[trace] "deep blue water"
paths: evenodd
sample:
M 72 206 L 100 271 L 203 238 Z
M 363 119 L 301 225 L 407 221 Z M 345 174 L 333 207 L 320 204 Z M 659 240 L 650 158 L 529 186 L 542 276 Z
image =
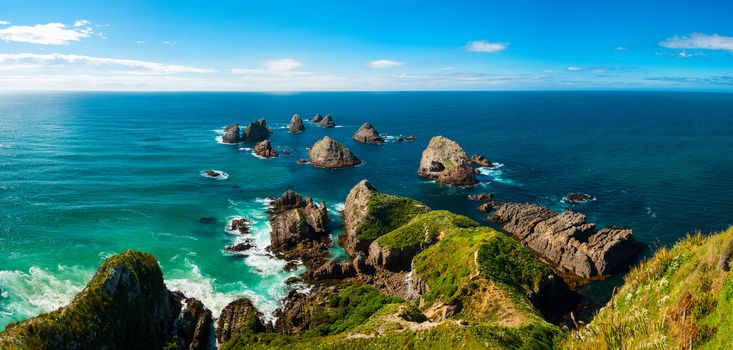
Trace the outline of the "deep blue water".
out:
M 156 254 L 163 267 L 168 284 L 202 300 L 216 311 L 238 296 L 250 296 L 265 312 L 273 310 L 286 292 L 281 281 L 295 273 L 281 272 L 284 262 L 271 259 L 263 253 L 244 258 L 224 252 L 222 248 L 238 238 L 223 231 L 228 217 L 240 215 L 253 219 L 260 249 L 269 242 L 263 198 L 277 196 L 289 188 L 325 201 L 334 214 L 334 229 L 338 229 L 337 210 L 351 187 L 365 177 L 381 191 L 413 197 L 437 209 L 447 209 L 482 220 L 466 194 L 491 191 L 499 201 L 531 201 L 560 210 L 568 207 L 559 201 L 568 192 L 584 192 L 596 196 L 598 200 L 574 207 L 599 224 L 633 227 L 635 238 L 652 247 L 671 244 L 690 231 L 718 231 L 733 223 L 733 94 L 660 92 L 401 92 L 397 93 L 61 93 L 0 95 L 0 330 L 7 324 L 65 304 L 85 283 L 105 256 L 131 248 Z M 443 135 L 460 143 L 469 154 L 478 152 L 503 165 L 482 177 L 490 182 L 468 189 L 442 187 L 417 177 L 416 172 L 422 150 L 433 135 Z M 276 147 L 294 148 L 294 156 L 267 160 L 255 158 L 241 147 L 216 143 L 217 131 L 234 121 L 243 124 L 263 116 L 275 131 L 271 139 Z M 298 158 L 305 158 L 305 148 L 327 134 L 342 142 L 366 163 L 358 168 L 329 171 L 295 163 Z M 371 122 L 381 133 L 416 135 L 416 142 L 361 145 L 350 138 L 362 122 Z M 326 129 L 306 123 L 307 132 L 289 135 L 283 128 L 295 112 L 306 119 L 317 113 L 332 115 L 340 128 Z M 607 295 L 614 281 L 586 287 L 585 292 L 593 296 Z M 199 175 L 206 169 L 219 169 L 229 174 L 228 180 L 216 181 Z M 199 224 L 199 217 L 217 217 L 217 224 Z

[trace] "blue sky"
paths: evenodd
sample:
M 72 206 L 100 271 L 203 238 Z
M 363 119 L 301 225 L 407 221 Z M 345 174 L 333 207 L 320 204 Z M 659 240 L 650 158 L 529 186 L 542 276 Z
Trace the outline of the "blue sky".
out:
M 248 91 L 453 90 L 600 89 L 669 89 L 730 91 L 733 85 L 733 1 L 365 1 L 346 4 L 342 1 L 68 1 L 0 0 L 0 90 L 223 90 Z

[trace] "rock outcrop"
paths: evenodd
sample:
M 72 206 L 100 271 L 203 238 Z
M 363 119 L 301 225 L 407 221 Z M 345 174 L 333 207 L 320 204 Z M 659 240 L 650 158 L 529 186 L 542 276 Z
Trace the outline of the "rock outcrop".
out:
M 357 131 L 353 136 L 353 139 L 356 141 L 369 144 L 383 144 L 384 140 L 379 133 L 372 125 L 368 123 L 364 123 Z
M 479 194 L 476 194 L 468 195 L 468 199 L 475 201 L 486 202 L 490 201 L 494 198 L 495 194 L 493 193 L 483 193 Z
M 239 125 L 236 123 L 224 128 L 224 134 L 222 137 L 222 142 L 227 143 L 237 143 L 242 141 L 241 138 L 240 130 Z
M 250 229 L 248 225 L 249 221 L 247 219 L 240 217 L 235 217 L 230 220 L 228 225 L 227 226 L 227 230 L 231 232 L 236 232 L 242 234 L 246 234 L 250 232 Z
M 254 154 L 255 154 L 261 157 L 268 158 L 273 158 L 278 156 L 277 152 L 272 146 L 271 142 L 268 140 L 264 140 L 256 145 L 253 150 Z
M 582 193 L 570 193 L 563 198 L 562 201 L 567 203 L 570 204 L 577 204 L 584 203 L 586 202 L 595 200 L 596 198 L 590 195 Z
M 351 189 L 347 197 L 342 215 L 344 223 L 344 231 L 339 238 L 339 244 L 352 256 L 356 256 L 361 252 L 367 256 L 369 252 L 369 247 L 374 240 L 406 223 L 415 216 L 430 210 L 425 204 L 408 198 L 380 193 L 366 180 L 362 180 Z
M 271 132 L 269 128 L 267 127 L 265 118 L 262 118 L 257 120 L 250 123 L 245 129 L 242 136 L 243 141 L 250 143 L 260 142 L 270 137 Z
M 293 115 L 289 124 L 288 129 L 290 132 L 295 133 L 301 132 L 305 130 L 305 127 L 303 122 L 301 118 L 296 114 L 294 115 Z
M 222 311 L 217 323 L 216 332 L 216 340 L 221 344 L 249 333 L 256 333 L 265 331 L 265 327 L 261 320 L 263 315 L 258 311 L 249 299 L 243 298 L 229 303 Z
M 354 166 L 361 164 L 361 160 L 358 158 L 346 147 L 330 137 L 327 136 L 322 139 L 317 141 L 312 147 L 308 149 L 308 154 L 312 166 L 322 168 L 333 169 L 344 168 Z
M 585 215 L 567 210 L 559 214 L 539 205 L 528 203 L 502 203 L 497 206 L 492 219 L 501 225 L 507 231 L 513 234 L 543 259 L 553 265 L 560 272 L 570 272 L 587 279 L 607 275 L 628 267 L 630 260 L 640 247 L 633 238 L 631 229 L 611 227 L 595 230 L 595 224 L 587 223 Z
M 322 121 L 323 120 L 323 116 L 322 118 L 321 114 L 317 114 L 309 120 L 313 123 L 318 123 Z
M 155 258 L 149 254 L 132 251 L 127 251 L 104 260 L 93 278 L 82 291 L 78 293 L 70 304 L 55 311 L 37 316 L 28 320 L 8 326 L 0 336 L 0 348 L 41 349 L 160 349 L 172 341 L 174 324 L 181 310 L 180 299 L 166 288 L 161 270 Z
M 211 311 L 205 308 L 203 304 L 198 300 L 193 298 L 185 299 L 185 305 L 177 321 L 177 341 L 178 349 L 183 350 L 208 350 L 212 348 L 213 342 L 213 323 Z
M 464 150 L 455 142 L 442 136 L 436 136 L 431 139 L 427 148 L 423 151 L 418 173 L 422 177 L 433 179 L 439 184 L 443 185 L 462 186 L 474 185 L 478 182 L 472 165 Z
M 293 191 L 287 191 L 279 198 L 272 201 L 270 205 L 271 246 L 272 251 L 287 260 L 300 259 L 309 267 L 315 265 L 324 259 L 327 254 L 330 238 L 328 234 L 328 215 L 326 206 L 323 201 L 317 206 L 310 197 L 303 198 L 300 194 Z
M 475 165 L 481 167 L 491 167 L 492 163 L 481 154 L 478 153 L 471 156 L 470 161 Z
M 320 126 L 328 128 L 332 128 L 336 126 L 335 122 L 334 122 L 332 117 L 329 115 L 328 115 L 325 117 L 317 123 Z

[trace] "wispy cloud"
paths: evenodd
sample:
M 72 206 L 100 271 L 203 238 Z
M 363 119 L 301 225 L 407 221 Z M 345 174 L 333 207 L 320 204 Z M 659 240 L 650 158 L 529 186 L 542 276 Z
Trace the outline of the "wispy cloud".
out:
M 0 29 L 0 40 L 7 42 L 18 42 L 48 45 L 67 45 L 75 41 L 90 37 L 94 33 L 92 28 L 88 24 L 90 23 L 85 20 L 80 20 L 75 23 L 73 27 L 68 27 L 62 23 L 57 23 L 39 24 L 31 26 L 11 26 L 6 28 Z
M 707 56 L 706 54 L 699 52 L 689 52 L 685 50 L 682 50 L 678 52 L 659 52 L 655 53 L 655 55 L 660 56 L 664 56 L 677 58 L 684 59 Z
M 570 66 L 566 68 L 567 70 L 573 72 L 582 71 L 583 69 L 582 67 L 574 66 Z
M 170 40 L 164 40 L 166 41 L 161 41 L 161 44 L 166 45 L 174 45 L 178 42 Z
M 677 49 L 694 49 L 717 50 L 723 50 L 733 52 L 733 37 L 721 36 L 717 34 L 708 35 L 701 33 L 694 33 L 684 36 L 676 36 L 668 38 L 660 42 L 659 45 L 666 48 Z
M 308 72 L 298 71 L 297 69 L 303 66 L 301 62 L 289 58 L 280 59 L 265 61 L 260 68 L 253 69 L 249 68 L 231 69 L 232 74 L 247 75 L 265 75 L 284 76 L 309 75 L 312 73 Z
M 613 49 L 616 51 L 627 51 L 627 48 L 622 46 L 618 46 Z
M 506 50 L 510 43 L 489 42 L 485 40 L 481 40 L 479 41 L 472 41 L 468 43 L 464 48 L 468 51 L 475 52 L 479 52 L 492 53 L 501 51 Z
M 154 62 L 138 60 L 86 56 L 82 55 L 57 54 L 59 53 L 49 54 L 19 53 L 21 54 L 0 54 L 0 68 L 10 66 L 18 68 L 32 69 L 40 67 L 53 67 L 61 65 L 76 64 L 94 66 L 95 68 L 102 67 L 115 67 L 128 69 L 123 73 L 134 74 L 167 75 L 185 73 L 209 73 L 215 71 L 212 69 L 181 65 L 171 65 Z
M 0 25 L 6 25 L 10 24 L 10 22 L 2 20 L 0 20 Z
M 405 64 L 403 62 L 384 59 L 379 59 L 381 60 L 376 60 L 368 62 L 367 61 L 367 66 L 371 68 L 382 69 L 387 68 L 391 68 L 401 66 Z

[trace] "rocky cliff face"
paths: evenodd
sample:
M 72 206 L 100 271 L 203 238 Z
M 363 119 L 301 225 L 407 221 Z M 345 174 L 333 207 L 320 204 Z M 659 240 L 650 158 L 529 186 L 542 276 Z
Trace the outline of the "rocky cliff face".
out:
M 369 123 L 364 123 L 357 131 L 353 136 L 353 139 L 356 141 L 369 144 L 380 144 L 384 143 L 384 139 L 380 135 L 378 131 Z
M 271 238 L 271 250 L 287 259 L 300 258 L 307 266 L 317 265 L 327 254 L 327 248 L 330 241 L 328 234 L 328 215 L 326 206 L 324 202 L 319 205 L 315 204 L 310 197 L 303 198 L 300 194 L 293 191 L 287 191 L 279 198 L 271 202 L 270 214 Z
M 312 166 L 321 168 L 334 169 L 349 167 L 361 164 L 361 160 L 354 155 L 350 150 L 330 137 L 327 136 L 316 142 L 308 151 L 309 158 Z
M 265 119 L 262 118 L 257 120 L 250 123 L 245 129 L 242 136 L 243 141 L 250 143 L 260 142 L 266 139 L 270 136 L 271 132 L 269 128 L 267 127 Z
M 300 117 L 296 114 L 294 115 L 293 115 L 289 124 L 288 129 L 290 132 L 295 133 L 301 132 L 305 130 L 304 124 Z
M 222 138 L 222 142 L 227 143 L 236 143 L 241 142 L 241 137 L 239 125 L 235 123 L 229 126 L 224 129 L 224 134 Z
M 543 207 L 533 204 L 502 203 L 497 206 L 493 218 L 506 230 L 516 236 L 531 249 L 562 272 L 571 272 L 583 278 L 590 278 L 606 275 L 627 267 L 631 259 L 638 250 L 639 246 L 633 239 L 631 229 L 610 227 L 595 231 L 595 224 L 587 223 L 585 215 L 576 212 L 566 211 L 559 214 Z
M 177 344 L 179 350 L 210 350 L 213 346 L 213 325 L 212 314 L 210 310 L 206 309 L 202 302 L 193 298 L 186 299 L 182 294 L 178 294 L 181 298 L 185 299 L 184 307 L 177 321 L 176 325 L 178 338 Z
M 108 258 L 99 268 L 96 274 L 83 291 L 79 293 L 69 305 L 51 313 L 43 314 L 15 325 L 9 325 L 0 337 L 0 348 L 59 349 L 160 349 L 172 339 L 174 324 L 181 310 L 181 303 L 165 286 L 159 265 L 152 255 L 133 251 L 127 251 L 118 255 Z
M 475 173 L 470 161 L 465 152 L 457 143 L 442 136 L 436 136 L 431 139 L 427 148 L 423 151 L 418 173 L 420 176 L 436 180 L 436 183 L 444 185 L 465 186 L 476 184 L 478 182 L 475 176 Z
M 258 311 L 249 299 L 243 298 L 229 303 L 222 311 L 217 323 L 216 332 L 216 340 L 221 344 L 241 336 L 265 331 L 265 327 L 261 320 L 263 315 Z
M 259 143 L 254 147 L 253 152 L 257 155 L 261 157 L 268 158 L 273 158 L 278 156 L 278 155 L 277 151 L 273 148 L 271 143 L 268 139 Z

